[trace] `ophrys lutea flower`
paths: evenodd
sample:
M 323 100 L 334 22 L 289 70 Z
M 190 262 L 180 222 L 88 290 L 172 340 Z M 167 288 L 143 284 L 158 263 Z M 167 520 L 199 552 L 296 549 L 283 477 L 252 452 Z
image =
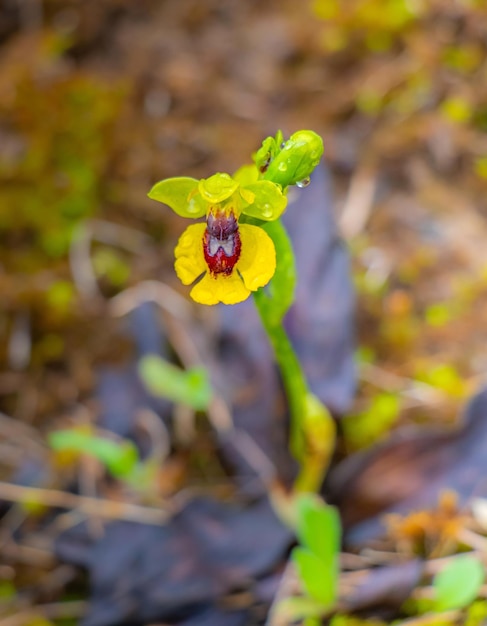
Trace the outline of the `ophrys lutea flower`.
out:
M 242 222 L 244 216 L 266 221 L 278 219 L 286 207 L 287 199 L 280 186 L 269 180 L 256 180 L 257 173 L 255 168 L 247 170 L 243 168 L 238 179 L 224 173 L 218 173 L 207 179 L 198 180 L 187 177 L 170 178 L 156 183 L 148 196 L 166 204 L 182 217 L 195 219 L 205 217 L 206 221 L 191 225 L 183 232 L 175 249 L 175 271 L 184 285 L 194 284 L 189 295 L 197 302 L 210 305 L 220 303 L 235 304 L 244 300 L 254 291 L 266 285 L 274 274 L 276 266 L 276 255 L 273 241 L 260 226 Z

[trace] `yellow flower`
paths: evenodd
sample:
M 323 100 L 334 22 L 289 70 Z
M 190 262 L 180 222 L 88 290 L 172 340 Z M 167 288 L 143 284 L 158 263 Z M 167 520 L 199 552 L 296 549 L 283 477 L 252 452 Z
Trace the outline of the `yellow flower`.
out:
M 238 229 L 241 246 L 240 254 L 229 272 L 222 271 L 217 273 L 211 271 L 211 267 L 205 258 L 204 249 L 204 242 L 207 226 L 204 222 L 189 226 L 181 236 L 175 250 L 175 266 L 176 272 L 183 284 L 189 285 L 202 276 L 201 280 L 195 284 L 190 293 L 191 297 L 197 302 L 204 304 L 211 305 L 221 302 L 225 304 L 234 304 L 244 300 L 254 291 L 268 283 L 274 274 L 276 266 L 276 258 L 274 245 L 271 239 L 262 228 L 248 224 L 240 224 Z
M 175 271 L 184 285 L 195 283 L 189 295 L 197 302 L 211 306 L 220 302 L 226 304 L 235 304 L 244 300 L 254 291 L 268 283 L 274 274 L 276 267 L 276 255 L 273 241 L 260 226 L 238 222 L 242 214 L 267 221 L 277 219 L 285 209 L 287 200 L 280 187 L 271 181 L 254 180 L 247 171 L 241 177 L 242 183 L 228 175 L 221 173 L 200 181 L 183 177 L 164 180 L 154 186 L 148 196 L 169 205 L 177 214 L 186 217 L 206 217 L 206 222 L 189 226 L 181 236 L 175 250 Z

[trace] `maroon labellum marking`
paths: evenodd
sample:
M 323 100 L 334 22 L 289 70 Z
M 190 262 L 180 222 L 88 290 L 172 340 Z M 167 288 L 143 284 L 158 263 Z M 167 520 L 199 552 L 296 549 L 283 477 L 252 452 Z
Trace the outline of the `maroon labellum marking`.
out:
M 215 214 L 210 212 L 207 219 L 207 226 L 203 238 L 203 248 L 205 260 L 212 275 L 224 274 L 228 276 L 232 273 L 233 269 L 239 258 L 241 251 L 241 241 L 238 227 L 238 223 L 233 213 L 228 214 L 223 211 Z

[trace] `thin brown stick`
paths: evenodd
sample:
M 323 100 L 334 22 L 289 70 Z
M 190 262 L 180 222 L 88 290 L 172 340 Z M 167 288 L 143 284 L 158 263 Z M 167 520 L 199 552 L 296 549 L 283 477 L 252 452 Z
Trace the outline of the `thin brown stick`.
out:
M 191 307 L 187 301 L 178 293 L 173 289 L 164 283 L 153 280 L 147 280 L 125 290 L 112 298 L 109 302 L 110 311 L 113 316 L 117 317 L 121 317 L 127 314 L 145 302 L 154 302 L 160 306 L 164 311 L 167 311 L 179 319 L 188 320 L 190 316 Z
M 282 620 L 282 617 L 279 613 L 279 606 L 282 601 L 295 595 L 299 589 L 298 579 L 294 565 L 292 561 L 288 561 L 283 573 L 275 596 L 269 611 L 265 625 L 266 626 L 287 626 L 288 622 Z
M 373 205 L 377 184 L 377 179 L 375 173 L 364 166 L 357 171 L 353 176 L 345 203 L 340 218 L 340 229 L 345 239 L 352 239 L 362 232 L 369 218 Z
M 57 490 L 16 485 L 0 481 L 0 499 L 16 502 L 26 502 L 31 501 L 38 502 L 46 506 L 68 509 L 77 509 L 89 516 L 95 515 L 108 519 L 117 519 L 157 525 L 161 525 L 168 520 L 169 514 L 167 510 L 153 508 L 122 502 L 77 495 Z

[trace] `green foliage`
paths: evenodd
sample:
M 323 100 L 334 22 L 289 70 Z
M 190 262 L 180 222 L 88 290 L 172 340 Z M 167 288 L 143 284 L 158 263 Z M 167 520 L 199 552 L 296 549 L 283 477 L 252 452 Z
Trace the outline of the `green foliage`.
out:
M 187 405 L 196 410 L 203 410 L 207 409 L 212 397 L 212 391 L 207 370 L 201 367 L 193 368 L 185 371 L 167 362 L 155 355 L 148 355 L 139 360 L 139 373 L 145 385 L 153 394 L 170 400 L 174 402 Z
M 60 314 L 67 313 L 71 308 L 75 299 L 75 291 L 74 286 L 71 282 L 63 280 L 58 280 L 51 284 L 46 293 L 46 301 L 49 307 L 54 311 Z
M 103 80 L 74 71 L 67 74 L 56 69 L 56 55 L 63 51 L 45 45 L 46 41 L 40 40 L 35 55 L 27 60 L 16 59 L 10 67 L 10 82 L 9 95 L 1 100 L 0 113 L 6 148 L 0 155 L 0 238 L 3 244 L 0 259 L 9 271 L 33 273 L 54 263 L 68 251 L 73 230 L 79 221 L 96 213 L 104 197 L 103 179 L 111 156 L 110 150 L 111 132 L 124 94 L 120 84 L 110 84 Z M 9 241 L 15 242 L 17 254 L 8 254 Z
M 362 619 L 358 617 L 354 616 L 344 615 L 333 615 L 330 621 L 330 626 L 385 626 L 385 622 L 377 619 L 372 618 Z
M 430 367 L 418 367 L 416 378 L 422 382 L 427 383 L 454 398 L 463 398 L 469 390 L 468 386 L 454 366 L 447 364 L 441 364 Z
M 265 311 L 266 318 L 273 324 L 280 324 L 293 302 L 297 278 L 294 254 L 289 236 L 280 220 L 263 224 L 262 227 L 273 240 L 276 251 L 276 271 L 270 283 L 266 289 L 260 289 L 254 296 Z
M 107 280 L 113 287 L 124 287 L 130 276 L 130 266 L 120 253 L 112 248 L 102 247 L 95 250 L 92 258 L 95 271 L 98 276 Z
M 459 96 L 451 96 L 443 101 L 440 110 L 443 115 L 450 121 L 456 123 L 461 124 L 469 121 L 472 116 L 473 112 L 471 104 L 466 100 Z
M 303 494 L 297 498 L 295 506 L 297 519 L 297 535 L 301 545 L 295 548 L 292 553 L 292 559 L 297 569 L 301 581 L 308 596 L 321 605 L 321 612 L 330 609 L 336 601 L 339 572 L 339 558 L 341 534 L 341 528 L 338 514 L 335 508 L 326 505 L 317 498 L 308 494 Z
M 54 431 L 48 437 L 48 442 L 52 449 L 58 452 L 64 452 L 89 455 L 99 460 L 115 478 L 124 478 L 129 476 L 134 470 L 139 460 L 139 455 L 137 449 L 133 443 L 127 440 L 123 441 L 115 441 L 101 437 L 88 431 L 73 429 Z
M 435 610 L 442 611 L 453 609 L 461 609 L 471 604 L 476 598 L 485 579 L 485 573 L 483 564 L 476 557 L 468 555 L 463 555 L 457 557 L 450 561 L 446 567 L 436 575 L 433 581 L 433 585 L 436 595 L 434 603 Z
M 2 580 L 4 581 L 0 581 L 0 602 L 6 602 L 16 597 L 17 591 L 15 585 L 11 582 L 7 580 Z
M 345 7 L 335 0 L 315 0 L 313 6 L 314 11 L 317 16 L 325 21 L 326 25 L 324 40 L 325 45 L 331 50 L 342 49 L 350 42 L 359 38 L 363 39 L 363 44 L 372 51 L 378 52 L 389 49 L 392 45 L 396 36 L 403 33 L 405 29 L 419 18 L 420 14 L 421 4 L 409 2 L 405 0 L 351 0 Z
M 448 324 L 454 317 L 454 313 L 450 304 L 448 303 L 436 303 L 427 307 L 425 311 L 425 317 L 427 324 L 433 327 L 442 327 Z
M 484 600 L 480 600 L 472 603 L 468 608 L 466 617 L 463 626 L 483 626 L 487 617 L 487 602 Z
M 401 402 L 398 395 L 386 392 L 382 392 L 371 398 L 366 409 L 354 415 L 347 416 L 343 421 L 343 426 L 346 438 L 350 445 L 355 448 L 359 448 L 368 446 L 374 443 L 389 432 L 398 419 L 401 406 Z

